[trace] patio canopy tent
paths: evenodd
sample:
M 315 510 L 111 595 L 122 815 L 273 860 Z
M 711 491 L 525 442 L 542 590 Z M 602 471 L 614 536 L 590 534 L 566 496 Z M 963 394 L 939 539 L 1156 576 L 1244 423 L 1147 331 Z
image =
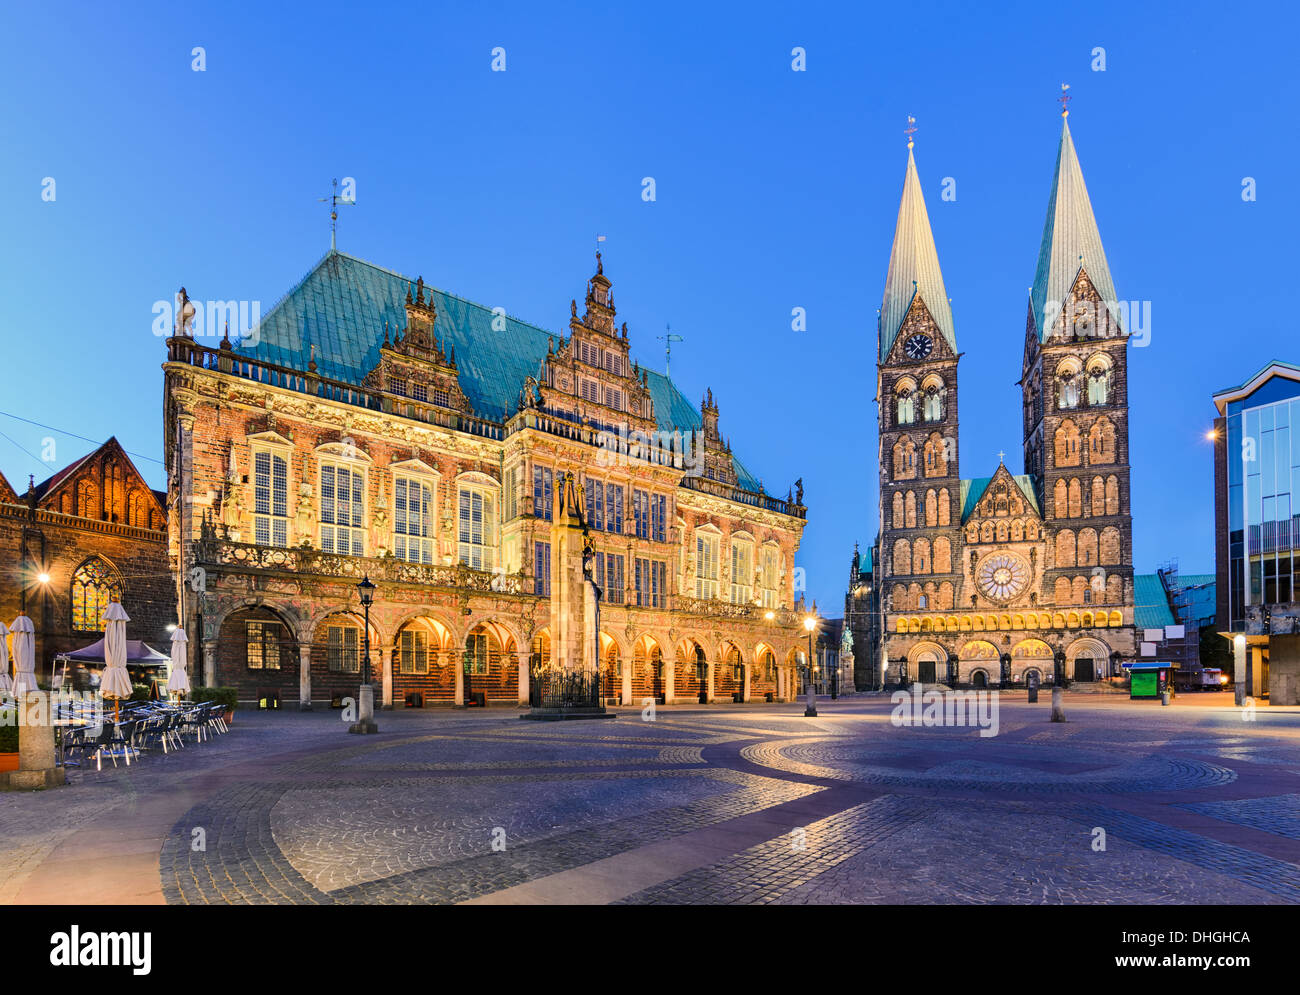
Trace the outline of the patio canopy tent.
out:
M 77 650 L 57 655 L 54 662 L 54 669 L 65 677 L 69 664 L 74 666 L 79 663 L 91 668 L 99 669 L 105 665 L 105 639 L 101 639 L 94 643 Z M 126 662 L 128 669 L 139 668 L 143 670 L 164 667 L 170 664 L 170 656 L 159 652 L 141 640 L 126 640 L 127 656 Z

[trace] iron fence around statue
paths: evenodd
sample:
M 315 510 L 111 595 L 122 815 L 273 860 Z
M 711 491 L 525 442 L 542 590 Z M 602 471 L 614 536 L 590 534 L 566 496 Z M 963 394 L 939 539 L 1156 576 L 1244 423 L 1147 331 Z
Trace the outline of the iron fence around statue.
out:
M 530 674 L 529 698 L 531 707 L 538 708 L 568 709 L 587 708 L 600 705 L 599 675 L 580 672 L 567 672 L 556 670 L 549 670 L 541 673 Z

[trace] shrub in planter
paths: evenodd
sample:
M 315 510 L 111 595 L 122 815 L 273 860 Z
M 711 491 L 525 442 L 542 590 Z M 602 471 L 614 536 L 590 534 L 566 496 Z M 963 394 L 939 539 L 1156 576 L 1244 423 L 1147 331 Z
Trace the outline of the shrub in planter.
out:
M 196 687 L 192 690 L 191 699 L 195 702 L 218 702 L 224 706 L 227 724 L 233 720 L 233 712 L 237 705 L 238 689 L 231 687 Z
M 19 730 L 17 724 L 5 724 L 0 726 L 0 753 L 16 753 L 19 749 Z

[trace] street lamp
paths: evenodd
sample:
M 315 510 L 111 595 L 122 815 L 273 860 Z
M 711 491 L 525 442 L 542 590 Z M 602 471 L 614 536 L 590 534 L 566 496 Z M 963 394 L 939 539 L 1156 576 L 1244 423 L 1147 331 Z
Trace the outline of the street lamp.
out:
M 369 628 L 369 612 L 373 601 L 376 585 L 369 581 L 367 573 L 357 586 L 360 602 L 364 610 L 365 627 L 363 636 L 364 642 L 364 652 L 362 676 L 362 683 L 367 685 L 371 684 L 370 663 Z
M 369 631 L 369 611 L 373 602 L 376 585 L 370 582 L 367 574 L 357 586 L 360 602 L 364 610 L 364 654 L 362 668 L 362 679 L 358 698 L 359 702 L 358 721 L 349 727 L 349 733 L 368 734 L 378 732 L 377 726 L 373 718 L 373 687 L 371 682 Z
M 805 717 L 817 717 L 816 700 L 813 679 L 813 635 L 817 625 L 815 615 L 806 616 L 803 623 L 808 635 L 809 650 L 808 655 L 808 683 L 806 695 L 806 702 Z

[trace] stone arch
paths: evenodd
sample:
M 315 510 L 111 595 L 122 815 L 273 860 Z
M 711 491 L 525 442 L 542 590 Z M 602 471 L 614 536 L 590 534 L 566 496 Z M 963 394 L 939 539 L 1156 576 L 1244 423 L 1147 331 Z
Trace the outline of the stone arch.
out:
M 1098 546 L 1096 529 L 1084 528 L 1078 532 L 1077 547 L 1077 562 L 1079 566 L 1095 566 L 1098 561 Z
M 1119 529 L 1109 525 L 1101 530 L 1099 545 L 1099 563 L 1103 565 L 1118 565 L 1122 562 L 1121 545 L 1121 537 Z
M 1083 513 L 1082 486 L 1081 482 L 1079 478 L 1070 478 L 1068 490 L 1069 490 L 1068 505 L 1069 516 L 1073 518 L 1081 517 Z
M 299 621 L 295 614 L 278 605 L 250 599 L 230 606 L 213 622 L 217 637 L 213 679 L 217 685 L 237 688 L 239 700 L 255 700 L 268 690 L 277 691 L 283 703 L 297 699 L 301 661 L 299 650 Z M 356 694 L 357 676 L 351 675 L 351 693 Z M 192 683 L 197 685 L 208 679 L 206 672 Z
M 948 450 L 947 441 L 939 432 L 934 432 L 927 437 L 924 447 L 924 476 L 929 477 L 942 477 L 947 476 Z
M 908 436 L 904 435 L 897 440 L 892 448 L 893 466 L 893 480 L 908 480 L 916 478 L 916 445 Z
M 1069 644 L 1065 649 L 1067 676 L 1072 680 L 1088 678 L 1086 673 L 1080 678 L 1080 671 L 1087 668 L 1079 668 L 1080 658 L 1092 660 L 1092 674 L 1094 678 L 1110 676 L 1110 647 L 1102 640 L 1092 637 L 1080 637 Z
M 1076 565 L 1076 536 L 1072 529 L 1063 529 L 1057 533 L 1055 548 L 1055 567 L 1072 567 Z
M 929 539 L 922 536 L 917 538 L 913 546 L 913 572 L 917 574 L 928 574 L 932 572 L 931 546 Z
M 1058 605 L 1070 605 L 1072 602 L 1071 585 L 1069 577 L 1060 576 L 1056 578 L 1054 586 L 1054 602 Z
M 661 662 L 659 669 L 661 673 L 666 666 L 672 666 L 673 682 L 673 696 L 675 700 L 702 700 L 702 695 L 708 688 L 709 669 L 711 665 L 704 641 L 695 635 L 688 635 L 678 639 L 673 649 L 673 660 Z M 652 690 L 655 670 L 653 653 L 639 657 L 640 679 L 647 691 Z M 634 687 L 634 699 L 638 695 Z M 662 688 L 659 693 L 667 693 Z
M 1118 477 L 1113 474 L 1107 477 L 1105 487 L 1105 506 L 1107 515 L 1120 515 L 1120 490 Z
M 891 521 L 893 529 L 900 529 L 905 527 L 904 499 L 902 491 L 895 491 L 891 502 L 892 508 L 892 517 Z
M 448 621 L 426 611 L 420 611 L 407 615 L 394 625 L 392 644 L 386 647 L 391 654 L 392 701 L 395 705 L 455 701 L 456 668 L 460 664 L 462 649 L 453 627 Z
M 939 536 L 934 541 L 932 553 L 933 571 L 939 574 L 952 572 L 951 543 L 947 537 Z
M 1069 518 L 1068 497 L 1068 486 L 1064 478 L 1058 478 L 1053 489 L 1053 515 L 1057 518 Z
M 912 575 L 912 565 L 911 546 L 908 540 L 904 538 L 900 538 L 895 541 L 893 550 L 892 565 L 893 572 L 897 575 Z
M 1094 476 L 1091 481 L 1089 498 L 1091 516 L 1098 517 L 1105 515 L 1105 482 L 1101 476 Z
M 936 527 L 938 524 L 938 497 L 934 488 L 931 488 L 926 491 L 924 501 L 924 519 L 926 527 Z
M 917 525 L 917 505 L 916 496 L 914 491 L 908 490 L 905 496 L 905 506 L 904 523 L 907 528 L 915 528 Z
M 951 498 L 949 489 L 945 487 L 940 489 L 938 497 L 938 524 L 942 527 L 951 525 Z
M 1089 440 L 1088 447 L 1090 464 L 1107 464 L 1116 462 L 1116 431 L 1113 423 L 1109 417 L 1102 415 L 1094 421 L 1089 430 Z
M 1054 459 L 1056 466 L 1061 467 L 1079 466 L 1081 464 L 1080 433 L 1077 424 L 1071 419 L 1066 419 L 1057 428 L 1053 437 Z

